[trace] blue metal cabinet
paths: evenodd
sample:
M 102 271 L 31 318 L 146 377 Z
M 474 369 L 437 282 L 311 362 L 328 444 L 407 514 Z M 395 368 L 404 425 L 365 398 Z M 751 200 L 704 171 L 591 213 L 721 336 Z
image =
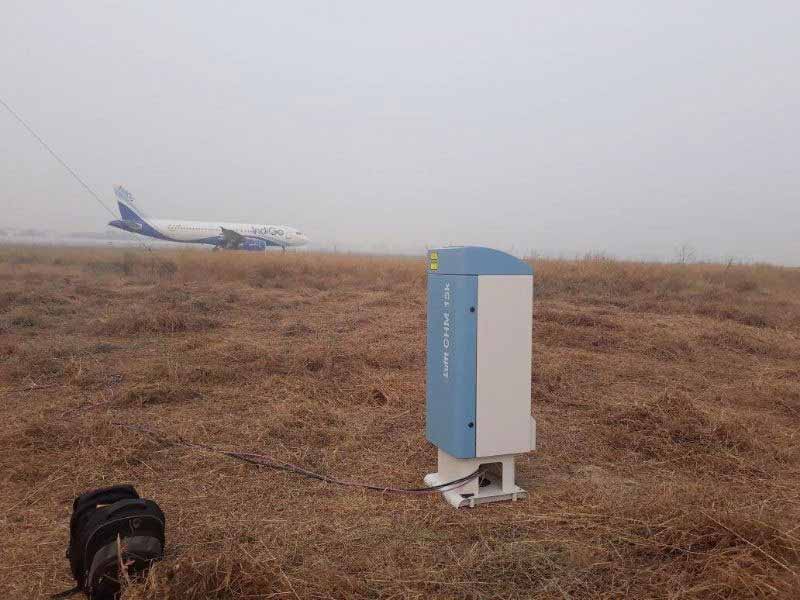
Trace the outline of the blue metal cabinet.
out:
M 428 278 L 427 323 L 427 372 L 426 385 L 427 411 L 426 434 L 428 440 L 457 458 L 470 458 L 475 456 L 476 368 L 476 326 L 478 277 L 470 275 L 429 274 Z

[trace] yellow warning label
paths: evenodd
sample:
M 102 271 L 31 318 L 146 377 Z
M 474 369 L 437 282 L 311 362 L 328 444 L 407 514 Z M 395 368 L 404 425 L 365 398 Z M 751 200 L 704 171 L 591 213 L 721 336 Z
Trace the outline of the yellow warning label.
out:
M 438 266 L 439 266 L 438 262 L 435 262 L 431 261 L 430 266 L 430 270 L 434 271 L 438 270 Z
M 430 264 L 429 262 L 429 267 L 431 271 L 437 271 L 439 266 L 438 262 L 439 258 L 438 256 L 438 252 L 434 251 L 429 253 Z

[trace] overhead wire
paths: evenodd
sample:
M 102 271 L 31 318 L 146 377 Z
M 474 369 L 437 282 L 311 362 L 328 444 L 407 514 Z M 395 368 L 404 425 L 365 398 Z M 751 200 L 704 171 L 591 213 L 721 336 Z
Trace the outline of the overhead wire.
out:
M 42 145 L 72 176 L 105 210 L 114 217 L 117 216 L 102 200 L 99 196 L 71 167 L 47 144 L 19 114 L 15 112 L 7 102 L 0 98 L 0 102 L 13 117 Z
M 89 194 L 113 217 L 117 217 L 116 213 L 105 204 L 97 193 L 67 164 L 36 132 L 17 112 L 13 110 L 9 104 L 0 97 L 0 102 L 13 117 L 45 148 L 52 157 L 56 159 Z M 126 230 L 126 231 L 133 241 L 148 249 L 150 248 L 133 233 Z

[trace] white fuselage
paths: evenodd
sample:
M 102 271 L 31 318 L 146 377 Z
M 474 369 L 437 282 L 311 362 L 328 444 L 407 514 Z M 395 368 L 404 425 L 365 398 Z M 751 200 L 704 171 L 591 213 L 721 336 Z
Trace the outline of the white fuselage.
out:
M 294 228 L 282 225 L 248 224 L 240 223 L 188 221 L 184 220 L 147 219 L 147 223 L 167 239 L 183 242 L 198 242 L 220 236 L 223 229 L 235 232 L 249 239 L 259 238 L 271 245 L 289 247 L 305 245 L 308 241 L 305 235 Z

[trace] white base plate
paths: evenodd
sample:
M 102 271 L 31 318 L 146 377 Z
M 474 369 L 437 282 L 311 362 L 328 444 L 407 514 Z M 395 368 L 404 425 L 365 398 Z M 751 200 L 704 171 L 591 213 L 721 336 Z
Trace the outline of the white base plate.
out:
M 473 507 L 479 504 L 502 501 L 514 501 L 527 497 L 527 491 L 514 485 L 510 491 L 503 492 L 499 481 L 493 481 L 491 475 L 486 474 L 482 478 L 489 479 L 489 484 L 478 488 L 478 492 L 473 494 L 466 494 L 463 488 L 442 492 L 446 501 L 456 508 L 467 507 Z M 439 473 L 432 473 L 425 476 L 424 483 L 430 487 L 440 485 L 449 481 L 440 477 Z

